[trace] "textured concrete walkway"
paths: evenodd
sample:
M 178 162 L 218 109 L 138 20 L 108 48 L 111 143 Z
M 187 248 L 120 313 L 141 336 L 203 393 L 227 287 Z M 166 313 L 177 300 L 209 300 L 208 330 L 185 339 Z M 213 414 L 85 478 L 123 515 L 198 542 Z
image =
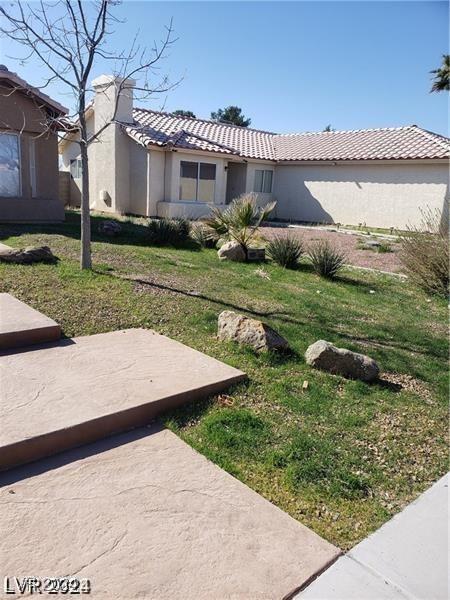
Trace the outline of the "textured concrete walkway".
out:
M 152 331 L 135 329 L 7 350 L 1 354 L 0 451 L 0 521 L 0 582 L 19 592 L 13 581 L 26 577 L 73 577 L 90 580 L 91 592 L 88 598 L 109 600 L 278 600 L 298 589 L 339 557 L 340 551 L 193 450 L 169 430 L 148 422 L 163 411 L 221 391 L 245 378 L 244 373 Z M 25 318 L 19 320 L 23 329 L 27 320 L 45 318 L 9 296 L 9 306 L 18 306 Z
M 173 340 L 149 330 L 134 329 L 71 339 L 44 346 L 34 346 L 23 351 L 11 352 L 0 357 L 2 388 L 0 403 L 0 469 L 34 460 L 71 447 L 94 441 L 109 434 L 146 424 L 162 412 L 180 405 L 222 391 L 246 377 L 242 372 Z
M 61 328 L 56 322 L 9 294 L 5 293 L 0 293 L 0 350 L 57 340 L 61 337 Z
M 0 491 L 0 582 L 7 575 L 68 576 L 90 579 L 92 588 L 89 598 L 111 600 L 271 600 L 280 600 L 334 560 L 340 554 L 337 549 L 196 452 L 171 432 L 154 426 L 118 435 L 94 444 L 0 474 L 0 481 L 4 486 Z
M 298 600 L 447 600 L 449 596 L 449 479 L 448 475 L 440 480 L 414 502 L 377 531 L 355 547 L 345 556 L 340 559 L 301 593 L 296 596 Z

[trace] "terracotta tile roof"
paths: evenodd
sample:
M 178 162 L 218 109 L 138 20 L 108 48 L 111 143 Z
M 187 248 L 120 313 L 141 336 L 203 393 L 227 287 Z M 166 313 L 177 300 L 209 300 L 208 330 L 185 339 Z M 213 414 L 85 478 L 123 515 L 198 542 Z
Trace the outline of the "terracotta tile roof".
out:
M 408 159 L 441 159 L 450 158 L 450 140 L 445 137 L 422 129 L 416 125 L 394 128 L 291 134 L 278 134 L 205 120 L 178 116 L 167 113 L 137 108 L 133 110 L 134 125 L 123 124 L 124 129 L 134 139 L 146 147 L 154 145 L 162 147 L 205 151 L 256 159 L 276 161 L 314 161 Z
M 357 160 L 404 159 L 433 159 L 450 157 L 450 140 L 437 134 L 426 131 L 415 125 L 405 127 L 344 131 L 279 135 L 275 136 L 274 141 L 275 154 L 278 161 Z
M 166 113 L 142 109 L 133 109 L 133 116 L 136 122 L 136 127 L 130 126 L 125 126 L 126 131 L 135 139 L 144 145 L 173 146 L 179 148 L 210 151 L 228 154 L 234 154 L 243 157 L 270 160 L 275 160 L 272 141 L 273 133 L 219 123 L 212 121 L 176 116 Z

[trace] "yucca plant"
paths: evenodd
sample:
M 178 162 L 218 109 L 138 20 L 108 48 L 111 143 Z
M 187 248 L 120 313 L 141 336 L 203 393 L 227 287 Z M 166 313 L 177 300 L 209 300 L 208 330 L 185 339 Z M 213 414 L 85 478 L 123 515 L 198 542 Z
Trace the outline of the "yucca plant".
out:
M 267 219 L 269 215 L 275 207 L 276 202 L 272 202 L 263 207 L 259 207 L 257 203 L 257 195 L 253 193 L 243 195 L 236 199 L 223 211 L 218 207 L 214 207 L 211 212 L 211 216 L 205 221 L 208 227 L 215 231 L 218 237 L 223 239 L 236 241 L 247 251 L 251 240 L 254 236 L 258 228 Z
M 297 238 L 293 236 L 277 236 L 270 240 L 266 248 L 267 255 L 275 262 L 284 268 L 295 269 L 298 265 L 298 263 L 304 251 L 303 243 Z
M 219 238 L 215 230 L 211 229 L 207 224 L 199 222 L 201 223 L 196 223 L 192 226 L 190 235 L 193 240 L 203 248 L 215 248 Z
M 332 247 L 328 241 L 320 241 L 310 246 L 308 254 L 316 273 L 323 277 L 334 278 L 344 265 L 346 258 L 344 254 Z
M 151 242 L 158 245 L 167 245 L 180 243 L 186 241 L 189 236 L 191 224 L 186 218 L 176 218 L 174 219 L 162 218 L 160 219 L 151 219 L 148 223 L 148 233 Z

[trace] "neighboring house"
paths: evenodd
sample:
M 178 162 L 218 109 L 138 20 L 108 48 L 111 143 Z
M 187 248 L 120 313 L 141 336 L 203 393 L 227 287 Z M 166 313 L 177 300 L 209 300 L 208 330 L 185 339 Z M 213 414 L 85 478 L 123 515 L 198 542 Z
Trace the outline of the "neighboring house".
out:
M 58 140 L 56 127 L 52 123 L 68 112 L 65 108 L 8 70 L 4 65 L 0 65 L 0 222 L 19 221 L 33 222 L 40 221 L 59 221 L 64 219 L 64 205 L 59 199 L 58 186 Z
M 448 160 L 450 156 L 450 140 L 412 125 L 407 127 L 282 135 L 204 120 L 174 116 L 170 114 L 133 107 L 133 80 L 126 82 L 126 89 L 117 99 L 118 79 L 102 76 L 92 83 L 96 93 L 87 113 L 90 131 L 96 131 L 105 124 L 117 108 L 115 120 L 90 147 L 90 200 L 92 208 L 102 211 L 153 216 L 185 216 L 195 218 L 207 214 L 212 205 L 225 205 L 242 193 L 255 191 L 261 204 L 273 199 L 277 201 L 275 216 L 283 220 L 351 224 L 364 223 L 371 226 L 404 228 L 408 224 L 417 224 L 425 207 L 442 210 L 448 193 Z M 81 176 L 78 145 L 72 136 L 68 136 L 59 143 L 64 169 L 72 172 L 73 186 L 79 189 Z

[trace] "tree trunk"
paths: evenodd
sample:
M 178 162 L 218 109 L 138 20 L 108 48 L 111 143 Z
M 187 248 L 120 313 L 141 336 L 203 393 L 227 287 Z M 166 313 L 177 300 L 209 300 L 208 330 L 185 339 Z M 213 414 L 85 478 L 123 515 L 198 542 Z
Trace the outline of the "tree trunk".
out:
M 92 269 L 91 248 L 91 233 L 90 210 L 89 185 L 89 171 L 87 137 L 86 124 L 84 118 L 80 120 L 80 131 L 81 135 L 80 146 L 80 151 L 82 167 L 82 182 L 81 205 L 81 252 L 80 263 L 81 269 Z

